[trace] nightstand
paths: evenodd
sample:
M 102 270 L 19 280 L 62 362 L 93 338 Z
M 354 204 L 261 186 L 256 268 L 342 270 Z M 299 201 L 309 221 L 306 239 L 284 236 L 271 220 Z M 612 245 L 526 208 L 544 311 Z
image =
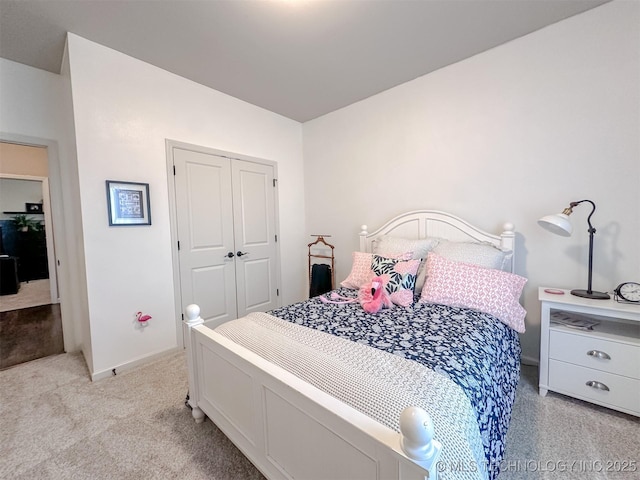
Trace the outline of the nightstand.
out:
M 569 290 L 563 290 L 564 294 L 551 294 L 544 291 L 546 287 L 539 287 L 539 298 L 541 305 L 541 333 L 539 378 L 539 394 L 544 397 L 549 390 L 634 415 L 640 416 L 640 305 L 619 303 L 614 300 L 599 300 L 583 298 L 571 295 Z M 575 326 L 568 326 L 558 322 L 570 323 L 574 320 L 598 323 L 587 329 L 582 329 Z

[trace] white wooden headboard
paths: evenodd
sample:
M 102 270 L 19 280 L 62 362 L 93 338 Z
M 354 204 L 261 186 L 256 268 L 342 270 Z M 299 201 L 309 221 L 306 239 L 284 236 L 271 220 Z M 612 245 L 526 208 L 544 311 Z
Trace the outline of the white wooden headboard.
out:
M 384 235 L 413 239 L 423 239 L 429 237 L 443 238 L 452 241 L 467 241 L 488 243 L 506 252 L 510 252 L 510 266 L 507 270 L 513 273 L 515 262 L 514 250 L 515 242 L 515 226 L 511 223 L 505 223 L 501 234 L 497 235 L 486 232 L 474 226 L 458 217 L 444 212 L 432 210 L 418 210 L 402 214 L 390 220 L 372 233 L 368 232 L 367 225 L 362 225 L 360 235 L 360 252 L 371 252 L 377 238 Z

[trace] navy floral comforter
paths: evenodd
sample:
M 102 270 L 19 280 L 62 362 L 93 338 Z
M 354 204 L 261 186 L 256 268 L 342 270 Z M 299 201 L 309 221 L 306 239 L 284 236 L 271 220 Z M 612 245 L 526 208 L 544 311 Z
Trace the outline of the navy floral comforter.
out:
M 416 361 L 448 377 L 460 386 L 469 398 L 476 413 L 484 448 L 490 478 L 497 477 L 504 452 L 505 440 L 520 371 L 520 346 L 518 334 L 493 316 L 473 310 L 426 303 L 416 303 L 408 307 L 396 307 L 373 314 L 366 313 L 358 303 L 342 304 L 326 304 L 317 297 L 268 312 L 281 319 L 329 333 Z M 337 293 L 343 296 L 356 297 L 357 291 L 338 288 Z

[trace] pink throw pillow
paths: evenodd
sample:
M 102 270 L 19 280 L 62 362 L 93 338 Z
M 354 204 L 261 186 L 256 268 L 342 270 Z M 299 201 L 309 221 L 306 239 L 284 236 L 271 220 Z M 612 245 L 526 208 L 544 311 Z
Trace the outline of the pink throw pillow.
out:
M 352 255 L 353 259 L 351 272 L 345 280 L 341 284 L 342 287 L 353 289 L 358 289 L 363 285 L 371 280 L 374 276 L 371 265 L 373 254 L 369 253 L 355 251 Z
M 420 303 L 430 302 L 451 306 L 470 308 L 493 315 L 519 333 L 525 333 L 524 321 L 526 312 L 519 302 L 520 295 L 527 279 L 520 276 L 499 270 L 480 267 L 476 265 L 449 260 L 432 252 L 427 255 L 426 263 L 427 277 L 420 299 Z
M 372 267 L 373 254 L 371 253 L 359 252 L 357 251 L 352 254 L 353 259 L 351 272 L 348 276 L 340 285 L 345 288 L 354 289 L 358 289 L 366 283 L 370 282 L 375 275 L 371 267 Z M 393 258 L 400 260 L 406 260 L 411 259 L 413 252 L 406 252 Z

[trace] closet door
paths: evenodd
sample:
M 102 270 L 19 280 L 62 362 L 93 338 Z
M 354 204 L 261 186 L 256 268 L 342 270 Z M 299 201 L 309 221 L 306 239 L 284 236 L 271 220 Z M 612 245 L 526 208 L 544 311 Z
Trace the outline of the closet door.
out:
M 277 270 L 276 261 L 277 257 L 276 236 L 274 168 L 269 165 L 233 159 L 232 164 L 232 177 L 234 232 L 236 253 L 236 284 L 238 316 L 241 317 L 253 311 L 266 311 L 277 307 Z
M 272 165 L 224 157 L 211 153 L 174 147 L 173 154 L 179 251 L 178 251 L 182 310 L 192 302 L 201 306 L 201 316 L 211 328 L 254 311 L 266 311 L 278 307 L 277 264 L 277 243 L 274 169 Z
M 174 148 L 175 180 L 182 309 L 193 302 L 201 307 L 201 316 L 210 326 L 215 325 L 237 318 L 236 295 L 235 250 L 234 246 L 231 165 L 228 158 L 190 150 Z

